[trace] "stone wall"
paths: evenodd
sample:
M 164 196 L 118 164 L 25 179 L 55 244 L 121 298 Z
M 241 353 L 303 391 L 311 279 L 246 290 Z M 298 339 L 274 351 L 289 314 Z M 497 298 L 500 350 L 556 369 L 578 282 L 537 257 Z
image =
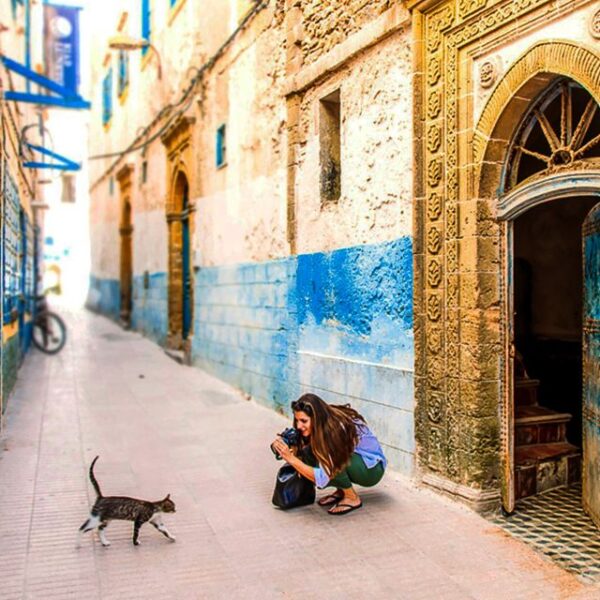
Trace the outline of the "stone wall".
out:
M 311 63 L 372 21 L 386 10 L 393 4 L 393 0 L 302 0 L 300 4 L 302 19 L 302 40 L 301 44 L 304 64 Z
M 344 67 L 302 94 L 299 109 L 297 163 L 295 168 L 296 190 L 297 247 L 299 252 L 310 252 L 360 244 L 388 241 L 412 233 L 412 102 L 411 35 L 410 28 L 397 33 L 347 62 Z M 337 202 L 323 203 L 320 194 L 319 175 L 320 171 L 319 156 L 320 145 L 318 121 L 320 100 L 335 90 L 340 90 L 341 134 L 341 195 Z

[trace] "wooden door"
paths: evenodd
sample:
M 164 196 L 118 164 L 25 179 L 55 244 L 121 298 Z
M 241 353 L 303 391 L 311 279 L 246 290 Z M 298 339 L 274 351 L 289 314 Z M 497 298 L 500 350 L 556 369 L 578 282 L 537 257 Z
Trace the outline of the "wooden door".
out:
M 583 505 L 585 510 L 596 525 L 600 527 L 600 203 L 590 211 L 583 224 L 583 258 L 584 264 L 583 299 L 583 415 Z

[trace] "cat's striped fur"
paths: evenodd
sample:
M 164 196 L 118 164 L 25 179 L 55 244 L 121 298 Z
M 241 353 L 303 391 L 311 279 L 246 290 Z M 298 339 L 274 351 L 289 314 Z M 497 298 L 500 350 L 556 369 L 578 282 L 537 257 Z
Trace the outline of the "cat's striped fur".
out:
M 149 522 L 171 541 L 175 541 L 175 537 L 171 535 L 162 521 L 162 513 L 175 513 L 175 505 L 169 494 L 163 499 L 155 502 L 122 496 L 103 496 L 99 485 L 94 474 L 94 466 L 99 457 L 97 455 L 92 462 L 89 471 L 90 480 L 97 494 L 96 500 L 91 510 L 89 518 L 85 521 L 79 529 L 78 545 L 82 534 L 97 528 L 102 546 L 109 546 L 110 542 L 106 538 L 104 530 L 111 520 L 128 520 L 134 522 L 133 537 L 133 545 L 139 545 L 139 530 L 144 523 Z

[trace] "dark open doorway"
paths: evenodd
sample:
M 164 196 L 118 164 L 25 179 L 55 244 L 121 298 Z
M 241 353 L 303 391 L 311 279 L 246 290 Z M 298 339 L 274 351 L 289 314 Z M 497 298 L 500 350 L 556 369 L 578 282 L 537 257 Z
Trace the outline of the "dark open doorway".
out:
M 587 214 L 598 201 L 595 197 L 572 197 L 541 204 L 531 209 L 514 221 L 514 324 L 516 354 L 514 395 L 515 429 L 515 500 L 581 481 L 582 411 L 582 224 Z

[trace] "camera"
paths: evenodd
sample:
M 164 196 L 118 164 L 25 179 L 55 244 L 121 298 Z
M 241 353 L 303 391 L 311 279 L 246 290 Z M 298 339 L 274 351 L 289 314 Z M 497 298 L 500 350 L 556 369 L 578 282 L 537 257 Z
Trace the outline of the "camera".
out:
M 297 446 L 300 439 L 300 432 L 296 429 L 292 427 L 289 427 L 279 434 L 278 434 L 284 442 L 288 447 Z M 271 445 L 271 449 L 275 456 L 278 461 L 281 457 Z

